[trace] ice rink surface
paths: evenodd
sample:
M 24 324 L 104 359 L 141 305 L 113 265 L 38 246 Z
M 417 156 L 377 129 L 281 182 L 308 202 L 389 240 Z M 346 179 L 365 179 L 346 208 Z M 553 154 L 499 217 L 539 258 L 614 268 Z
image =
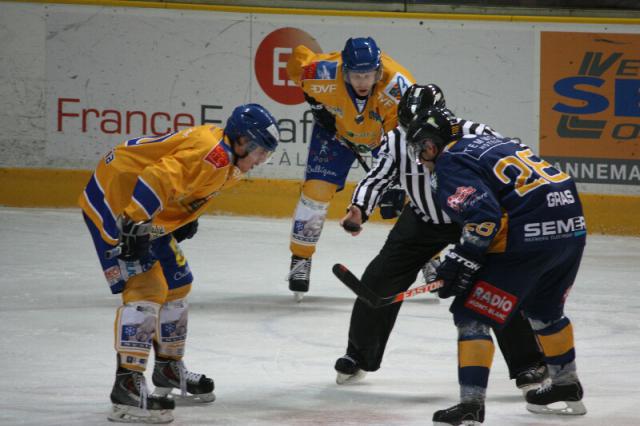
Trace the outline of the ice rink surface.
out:
M 217 401 L 209 405 L 178 405 L 173 425 L 430 425 L 433 412 L 457 403 L 456 334 L 448 309 L 448 301 L 439 302 L 432 296 L 416 297 L 404 303 L 380 370 L 353 386 L 336 386 L 333 361 L 344 353 L 353 295 L 332 276 L 331 267 L 336 261 L 346 264 L 359 276 L 385 240 L 390 225 L 368 224 L 357 239 L 341 231 L 336 221 L 327 223 L 314 261 L 310 292 L 301 304 L 295 304 L 284 280 L 289 264 L 289 220 L 214 216 L 204 216 L 196 237 L 181 244 L 196 278 L 190 297 L 190 317 L 186 364 L 192 370 L 215 378 Z M 113 318 L 120 299 L 109 292 L 79 210 L 0 209 L 0 322 L 2 329 L 0 336 L 0 425 L 106 425 L 110 390 L 114 379 Z M 507 378 L 506 366 L 497 350 L 488 389 L 486 426 L 589 425 L 640 425 L 640 238 L 591 235 L 576 285 L 569 298 L 566 311 L 575 329 L 578 370 L 585 389 L 586 416 L 565 418 L 527 413 L 521 394 Z

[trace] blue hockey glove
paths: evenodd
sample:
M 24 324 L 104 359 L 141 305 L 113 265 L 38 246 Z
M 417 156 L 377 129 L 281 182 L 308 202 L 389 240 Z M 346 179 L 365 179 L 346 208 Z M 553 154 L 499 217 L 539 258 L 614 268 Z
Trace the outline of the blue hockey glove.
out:
M 399 187 L 393 187 L 386 190 L 382 195 L 378 204 L 379 206 L 381 217 L 384 219 L 392 219 L 399 216 L 405 204 L 405 191 Z
M 444 299 L 453 296 L 461 295 L 467 292 L 475 282 L 475 277 L 482 266 L 482 261 L 467 253 L 458 246 L 455 249 L 447 253 L 444 260 L 436 270 L 436 279 L 443 280 L 443 285 L 438 291 L 438 296 Z
M 186 239 L 191 239 L 196 233 L 198 229 L 198 219 L 188 223 L 177 229 L 172 232 L 173 237 L 175 238 L 177 242 L 181 242 Z
M 118 226 L 121 230 L 119 247 L 121 248 L 121 252 L 118 256 L 121 260 L 128 261 L 134 261 L 150 255 L 151 243 L 151 232 L 152 226 L 150 221 L 138 222 L 134 222 L 127 218 L 119 218 L 118 222 Z

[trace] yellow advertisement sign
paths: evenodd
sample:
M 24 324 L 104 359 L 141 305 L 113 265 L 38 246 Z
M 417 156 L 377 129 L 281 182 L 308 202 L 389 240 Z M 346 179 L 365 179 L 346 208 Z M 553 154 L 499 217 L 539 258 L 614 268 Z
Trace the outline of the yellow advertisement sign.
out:
M 577 182 L 640 185 L 640 34 L 579 33 L 575 32 L 541 32 L 540 117 L 540 151 L 542 156 L 573 176 Z

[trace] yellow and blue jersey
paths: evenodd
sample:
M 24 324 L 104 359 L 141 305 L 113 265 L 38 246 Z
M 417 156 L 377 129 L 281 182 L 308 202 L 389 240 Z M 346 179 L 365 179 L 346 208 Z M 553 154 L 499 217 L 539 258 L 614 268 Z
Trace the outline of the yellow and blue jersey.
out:
M 211 202 L 214 195 L 238 183 L 243 175 L 239 169 L 233 165 L 233 156 L 231 148 L 223 133 L 223 129 L 207 124 L 156 137 L 141 137 L 128 140 L 113 149 L 103 157 L 79 199 L 79 206 L 99 230 L 103 240 L 112 245 L 117 244 L 119 233 L 116 222 L 118 216 L 125 215 L 135 221 L 152 220 L 153 232 L 156 236 L 167 234 L 198 217 Z
M 371 151 L 379 146 L 383 135 L 397 126 L 397 107 L 402 95 L 415 81 L 412 75 L 403 67 L 383 52 L 381 56 L 382 72 L 380 80 L 376 83 L 363 108 L 359 110 L 354 94 L 344 79 L 341 52 L 315 53 L 303 45 L 295 48 L 287 64 L 287 71 L 290 79 L 300 86 L 307 96 L 313 98 L 335 117 L 337 139 L 345 139 L 357 145 L 366 145 Z

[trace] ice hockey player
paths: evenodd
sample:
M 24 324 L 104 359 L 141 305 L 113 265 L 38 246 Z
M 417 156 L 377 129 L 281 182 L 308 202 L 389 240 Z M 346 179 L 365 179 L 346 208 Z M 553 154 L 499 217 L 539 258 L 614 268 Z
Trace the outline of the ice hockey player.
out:
M 414 84 L 403 96 L 398 106 L 399 126 L 386 134 L 375 166 L 358 184 L 352 197 L 352 202 L 342 222 L 349 222 L 360 227 L 366 220 L 387 187 L 397 180 L 408 195 L 409 200 L 390 232 L 380 252 L 368 265 L 362 277 L 362 283 L 376 293 L 385 296 L 407 290 L 414 282 L 421 268 L 433 257 L 448 245 L 457 242 L 460 238 L 461 230 L 440 207 L 430 186 L 430 170 L 416 161 L 407 148 L 406 128 L 417 115 L 435 106 L 444 107 L 446 103 L 443 91 L 435 84 L 422 85 Z M 380 366 L 387 343 L 402 304 L 395 304 L 375 309 L 356 298 L 352 312 L 346 354 L 335 362 L 338 384 L 353 383 L 363 378 L 367 372 L 376 371 Z M 510 378 L 515 379 L 517 388 L 525 390 L 539 386 L 545 377 L 545 368 L 541 353 L 530 325 L 524 316 L 516 315 L 508 326 L 495 332 L 501 351 L 509 369 Z M 471 134 L 501 136 L 487 125 L 459 119 L 455 122 L 460 136 Z M 351 234 L 358 235 L 359 230 Z
M 577 375 L 572 324 L 564 314 L 565 301 L 576 277 L 586 240 L 586 226 L 578 193 L 572 178 L 535 155 L 530 148 L 516 140 L 488 135 L 459 137 L 449 111 L 433 108 L 415 118 L 407 130 L 408 148 L 417 162 L 436 166 L 431 184 L 444 211 L 463 228 L 462 237 L 435 272 L 444 283 L 438 294 L 442 298 L 456 296 L 450 308 L 458 331 L 458 373 L 461 403 L 433 414 L 434 425 L 479 424 L 483 422 L 486 390 L 494 349 L 490 328 L 506 327 L 521 307 L 529 319 L 543 350 L 551 379 L 542 386 L 526 393 L 527 409 L 535 413 L 553 413 L 569 415 L 586 414 L 582 400 L 583 390 Z
M 187 298 L 193 279 L 188 263 L 178 243 L 193 236 L 197 230 L 198 218 L 212 202 L 214 195 L 237 184 L 246 172 L 265 162 L 278 146 L 279 134 L 275 119 L 266 109 L 256 104 L 245 104 L 234 109 L 224 129 L 209 125 L 198 126 L 161 136 L 135 138 L 115 147 L 101 160 L 79 200 L 83 215 L 92 237 L 106 279 L 113 294 L 122 294 L 122 304 L 117 310 L 115 322 L 115 349 L 117 353 L 117 368 L 111 398 L 113 406 L 108 418 L 117 422 L 165 423 L 173 420 L 174 399 L 169 394 L 176 387 L 182 397 L 190 397 L 202 402 L 214 401 L 214 381 L 204 375 L 188 371 L 183 362 L 187 332 L 188 305 Z M 147 389 L 144 374 L 152 346 L 155 352 L 155 363 L 152 380 L 156 388 L 152 395 Z
M 376 155 L 383 135 L 397 125 L 397 105 L 402 95 L 414 80 L 409 72 L 379 49 L 375 41 L 369 37 L 348 39 L 342 52 L 321 53 L 317 54 L 302 45 L 295 48 L 287 64 L 288 77 L 301 87 L 314 115 L 314 123 L 300 198 L 294 213 L 290 246 L 292 257 L 288 277 L 289 287 L 298 302 L 309 289 L 311 261 L 321 234 L 329 205 L 336 192 L 343 189 L 348 174 L 357 155 L 369 153 Z M 387 194 L 388 199 L 404 203 L 404 195 L 402 191 Z

